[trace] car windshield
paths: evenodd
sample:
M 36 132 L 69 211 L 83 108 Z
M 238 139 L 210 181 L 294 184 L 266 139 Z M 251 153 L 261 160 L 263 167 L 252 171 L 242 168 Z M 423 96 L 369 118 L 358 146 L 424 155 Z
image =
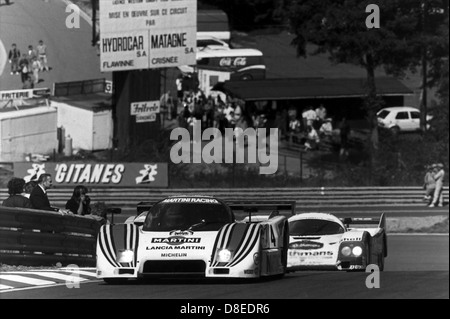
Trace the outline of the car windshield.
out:
M 290 235 L 293 236 L 320 236 L 327 235 L 340 234 L 344 233 L 344 228 L 339 224 L 335 222 L 326 220 L 316 219 L 305 219 L 303 220 L 299 220 L 293 221 L 289 223 Z
M 191 203 L 167 202 L 163 201 L 152 207 L 147 216 L 143 228 L 144 231 L 161 231 L 163 232 L 177 230 L 208 231 L 217 231 L 226 224 L 234 222 L 233 215 L 227 206 L 214 199 L 208 203 L 198 203 L 200 202 Z
M 382 110 L 384 111 L 379 112 L 378 117 L 382 119 L 384 119 L 388 116 L 390 112 L 386 110 Z

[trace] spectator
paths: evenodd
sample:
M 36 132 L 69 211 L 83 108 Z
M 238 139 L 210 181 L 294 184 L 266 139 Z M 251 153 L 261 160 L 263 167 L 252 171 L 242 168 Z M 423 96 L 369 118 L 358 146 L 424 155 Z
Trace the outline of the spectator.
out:
M 433 201 L 431 203 L 429 207 L 436 207 L 437 204 L 439 207 L 443 207 L 443 185 L 445 176 L 444 165 L 442 164 L 436 164 L 434 168 L 434 178 L 436 182 L 436 187 L 434 193 Z
M 177 93 L 178 103 L 182 103 L 184 98 L 183 83 L 183 77 L 181 74 L 177 77 L 176 81 Z
M 322 124 L 319 130 L 319 134 L 323 137 L 331 137 L 333 133 L 333 129 L 332 120 L 331 118 L 327 118 Z
M 434 169 L 435 165 L 429 165 L 426 168 L 427 170 L 426 174 L 424 178 L 424 187 L 425 193 L 424 200 L 430 202 L 427 204 L 431 204 L 432 198 L 433 195 L 434 197 L 434 193 L 436 186 L 436 182 L 434 178 Z
M 27 197 L 29 200 L 32 190 L 37 186 L 37 182 L 35 181 L 30 181 L 26 183 L 24 187 L 24 192 L 23 196 Z
M 34 49 L 32 45 L 29 45 L 28 48 L 28 56 L 29 64 L 31 65 L 35 57 L 37 60 L 38 56 L 37 51 Z
M 40 175 L 36 186 L 31 193 L 30 198 L 31 203 L 34 209 L 44 210 L 58 212 L 63 213 L 67 212 L 51 206 L 47 194 L 47 190 L 52 187 L 52 178 L 51 174 L 44 173 Z
M 30 65 L 31 65 L 31 71 L 33 75 L 33 80 L 34 84 L 38 84 L 39 82 L 39 76 L 40 64 L 37 57 L 33 57 L 33 58 Z
M 295 117 L 291 117 L 289 124 L 289 133 L 290 137 L 289 141 L 295 143 L 300 143 L 299 138 L 301 130 L 301 125 L 300 121 L 296 118 Z
M 9 52 L 8 58 L 11 65 L 11 75 L 19 74 L 20 73 L 19 62 L 21 55 L 19 48 L 18 50 L 16 44 L 12 44 L 12 47 Z
M 29 199 L 21 194 L 24 192 L 25 180 L 21 178 L 12 178 L 8 183 L 7 188 L 8 186 L 8 192 L 10 196 L 3 201 L 2 205 L 6 207 L 14 207 L 29 208 L 33 208 L 31 203 Z
M 318 133 L 317 132 L 312 126 L 308 126 L 307 129 L 307 135 L 305 145 L 305 149 L 306 151 L 311 150 L 317 150 L 320 142 L 320 138 Z
M 65 206 L 65 208 L 72 212 L 74 214 L 85 216 L 83 215 L 89 215 L 91 212 L 90 201 L 90 197 L 87 195 L 88 191 L 86 187 L 82 185 L 77 185 L 74 189 L 72 196 L 67 202 Z
M 343 117 L 341 121 L 338 126 L 338 127 L 340 134 L 340 139 L 341 145 L 340 152 L 340 156 L 344 158 L 348 156 L 348 139 L 351 129 L 346 117 Z
M 317 117 L 321 122 L 322 124 L 327 118 L 327 110 L 324 106 L 323 104 L 319 104 L 321 105 L 315 110 Z
M 28 59 L 26 54 L 24 52 L 19 62 L 19 66 L 21 74 L 21 80 L 24 85 L 29 76 L 30 68 Z
M 312 106 L 309 106 L 302 114 L 303 119 L 304 121 L 305 127 L 312 127 L 314 123 L 317 119 L 317 115 L 315 111 Z
M 50 71 L 49 67 L 48 66 L 47 51 L 47 47 L 41 39 L 38 44 L 37 49 L 40 65 L 40 71 Z

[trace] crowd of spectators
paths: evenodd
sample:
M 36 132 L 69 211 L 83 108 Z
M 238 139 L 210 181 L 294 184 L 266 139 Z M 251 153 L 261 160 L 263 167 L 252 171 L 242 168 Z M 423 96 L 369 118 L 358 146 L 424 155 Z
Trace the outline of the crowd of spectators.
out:
M 276 103 L 272 102 L 248 103 L 221 93 L 213 96 L 206 96 L 202 90 L 198 89 L 180 91 L 178 85 L 176 98 L 172 97 L 170 91 L 161 96 L 161 106 L 167 120 L 178 120 L 178 126 L 188 129 L 191 133 L 196 124 L 201 123 L 202 130 L 209 128 L 215 128 L 224 133 L 226 128 L 234 129 L 239 128 L 245 131 L 249 127 L 256 128 L 266 128 L 268 133 L 270 128 L 278 128 L 280 139 L 288 142 L 301 144 L 305 150 L 317 150 L 324 139 L 331 138 L 333 131 L 333 119 L 328 117 L 327 110 L 323 104 L 316 108 L 309 106 L 300 113 L 294 108 L 278 108 Z M 348 125 L 345 121 L 342 125 L 342 137 L 344 155 L 349 131 Z M 179 86 L 180 77 L 176 81 Z

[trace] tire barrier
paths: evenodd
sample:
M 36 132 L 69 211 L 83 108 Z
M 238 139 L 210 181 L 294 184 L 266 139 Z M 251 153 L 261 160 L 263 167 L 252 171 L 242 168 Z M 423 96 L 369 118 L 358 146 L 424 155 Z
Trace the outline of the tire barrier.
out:
M 30 266 L 42 266 L 57 265 L 66 266 L 72 264 L 82 267 L 90 267 L 95 266 L 95 254 L 97 233 L 102 224 L 96 220 L 86 217 L 71 215 L 63 215 L 59 213 L 29 209 L 0 207 L 0 264 Z

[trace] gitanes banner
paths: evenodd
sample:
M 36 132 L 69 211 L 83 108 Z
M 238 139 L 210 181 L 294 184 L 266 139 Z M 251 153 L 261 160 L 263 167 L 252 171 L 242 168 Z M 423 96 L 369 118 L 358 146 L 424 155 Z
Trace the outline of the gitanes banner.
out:
M 64 163 L 27 163 L 14 163 L 14 172 L 15 176 L 24 178 L 26 182 L 33 180 L 37 180 L 41 174 L 48 173 L 52 175 L 54 186 L 69 186 L 84 185 L 87 187 L 99 186 L 112 187 L 145 187 L 164 188 L 168 187 L 168 163 L 74 163 L 70 162 Z

